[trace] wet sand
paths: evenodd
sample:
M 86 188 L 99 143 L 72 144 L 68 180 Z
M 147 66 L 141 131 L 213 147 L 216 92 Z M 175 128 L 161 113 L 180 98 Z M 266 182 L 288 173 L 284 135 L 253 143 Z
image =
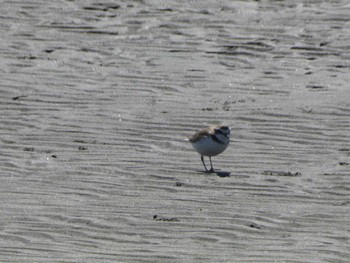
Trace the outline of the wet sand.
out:
M 2 2 L 0 14 L 1 49 L 0 190 L 0 262 L 348 262 L 350 255 L 350 73 L 350 6 L 347 0 L 329 1 L 212 1 L 173 2 L 151 1 L 111 2 L 89 1 L 28 1 Z M 184 139 L 198 129 L 211 124 L 225 124 L 231 126 L 232 138 L 230 147 L 221 155 L 212 159 L 218 173 L 204 174 L 199 156 Z

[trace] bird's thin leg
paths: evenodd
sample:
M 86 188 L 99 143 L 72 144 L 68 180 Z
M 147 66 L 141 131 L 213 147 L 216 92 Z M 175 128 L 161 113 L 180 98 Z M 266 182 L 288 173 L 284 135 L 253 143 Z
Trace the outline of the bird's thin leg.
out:
M 208 170 L 205 164 L 203 155 L 201 155 L 201 160 L 203 164 L 206 171 L 207 173 L 208 171 Z
M 211 157 L 209 156 L 210 163 L 211 167 L 210 172 L 214 172 L 214 169 L 213 169 Z

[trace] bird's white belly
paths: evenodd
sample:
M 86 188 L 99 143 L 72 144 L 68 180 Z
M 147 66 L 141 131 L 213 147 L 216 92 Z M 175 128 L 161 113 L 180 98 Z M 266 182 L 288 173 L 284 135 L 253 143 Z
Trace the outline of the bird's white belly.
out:
M 223 152 L 227 147 L 229 143 L 228 142 L 224 144 L 219 143 L 214 141 L 211 137 L 207 137 L 200 140 L 195 143 L 192 143 L 193 148 L 200 154 L 206 156 L 214 156 L 219 154 Z

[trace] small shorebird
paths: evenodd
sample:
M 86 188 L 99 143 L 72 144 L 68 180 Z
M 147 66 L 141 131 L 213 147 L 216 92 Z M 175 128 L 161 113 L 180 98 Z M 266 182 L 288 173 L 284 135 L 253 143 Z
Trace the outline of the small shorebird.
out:
M 215 156 L 221 153 L 226 149 L 229 144 L 230 136 L 230 128 L 227 126 L 210 126 L 210 127 L 200 130 L 193 135 L 189 140 L 193 147 L 201 156 L 201 160 L 205 168 L 206 172 L 214 172 L 211 159 L 212 156 Z M 204 155 L 209 157 L 211 169 L 209 171 L 207 168 L 204 161 Z

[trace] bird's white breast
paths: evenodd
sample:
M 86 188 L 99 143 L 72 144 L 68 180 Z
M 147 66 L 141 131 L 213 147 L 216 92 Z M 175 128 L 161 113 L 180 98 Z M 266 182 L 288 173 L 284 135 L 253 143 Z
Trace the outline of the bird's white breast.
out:
M 206 156 L 213 156 L 217 155 L 221 153 L 226 149 L 229 144 L 229 138 L 221 134 L 218 134 L 217 137 L 219 141 L 223 142 L 224 143 L 219 143 L 213 140 L 211 136 L 207 136 L 202 138 L 196 142 L 192 144 L 193 148 L 200 154 Z

